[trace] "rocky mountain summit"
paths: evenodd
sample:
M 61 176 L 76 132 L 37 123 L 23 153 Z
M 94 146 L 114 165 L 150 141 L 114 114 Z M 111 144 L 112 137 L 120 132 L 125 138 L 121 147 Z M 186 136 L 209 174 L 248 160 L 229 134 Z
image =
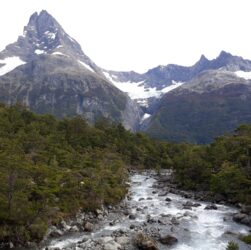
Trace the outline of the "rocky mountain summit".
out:
M 0 101 L 9 104 L 13 104 L 17 102 L 23 103 L 36 112 L 41 113 L 51 113 L 61 118 L 67 116 L 82 115 L 86 117 L 89 121 L 93 122 L 102 117 L 106 117 L 114 121 L 123 123 L 126 128 L 135 130 L 139 123 L 141 111 L 135 103 L 125 94 L 111 84 L 104 76 L 101 69 L 87 56 L 83 52 L 80 45 L 66 33 L 56 20 L 45 10 L 40 13 L 35 13 L 31 16 L 28 24 L 24 29 L 23 35 L 18 38 L 17 42 L 9 45 L 0 54 L 0 76 Z

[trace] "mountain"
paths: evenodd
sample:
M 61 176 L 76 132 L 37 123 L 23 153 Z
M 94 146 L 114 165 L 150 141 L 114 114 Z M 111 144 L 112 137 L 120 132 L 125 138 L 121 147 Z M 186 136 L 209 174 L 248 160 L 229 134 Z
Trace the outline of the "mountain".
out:
M 211 142 L 213 138 L 233 130 L 242 123 L 251 123 L 251 80 L 239 77 L 238 74 L 220 69 L 222 70 L 212 70 L 204 71 L 179 88 L 163 96 L 155 112 L 143 129 L 154 138 L 163 139 L 174 141 L 185 141 L 195 143 L 207 143 Z
M 27 26 L 24 27 L 23 35 L 18 37 L 16 42 L 7 46 L 0 54 L 0 101 L 9 105 L 19 102 L 24 104 L 37 113 L 51 113 L 60 118 L 78 115 L 86 117 L 90 122 L 94 122 L 103 116 L 117 122 L 121 122 L 126 128 L 134 131 L 142 130 L 154 137 L 160 139 L 205 143 L 210 142 L 214 137 L 230 131 L 242 123 L 251 123 L 249 107 L 251 103 L 250 98 L 251 61 L 238 56 L 222 51 L 217 58 L 210 60 L 203 55 L 194 65 L 187 67 L 173 64 L 155 67 L 142 74 L 133 71 L 127 72 L 120 72 L 103 69 L 96 65 L 82 50 L 78 42 L 68 35 L 54 18 L 46 10 L 32 15 Z
M 55 115 L 60 118 L 78 115 L 84 115 L 91 123 L 102 117 L 106 117 L 117 122 L 122 122 L 125 127 L 129 129 L 135 130 L 139 123 L 141 115 L 141 110 L 127 95 L 112 85 L 103 74 L 103 70 L 96 65 L 89 57 L 85 55 L 77 41 L 68 35 L 54 18 L 47 12 L 43 10 L 39 13 L 34 13 L 30 18 L 28 25 L 24 27 L 23 35 L 18 37 L 17 42 L 9 45 L 0 53 L 0 101 L 9 105 L 18 102 L 25 104 L 37 113 L 50 113 Z
M 123 72 L 107 71 L 106 74 L 107 78 L 114 83 L 114 85 L 123 91 L 127 92 L 131 98 L 135 100 L 150 113 L 152 113 L 153 105 L 155 106 L 159 99 L 166 93 L 174 89 L 179 87 L 192 79 L 200 73 L 206 70 L 225 70 L 234 72 L 235 71 L 251 71 L 251 61 L 243 59 L 242 57 L 234 56 L 229 53 L 222 51 L 216 59 L 208 60 L 203 54 L 201 57 L 193 66 L 188 67 L 172 64 L 165 66 L 159 66 L 149 70 L 143 74 L 139 74 L 135 72 Z
M 206 143 L 211 142 L 213 138 L 232 130 L 242 123 L 251 123 L 251 113 L 249 109 L 251 102 L 250 82 L 251 76 L 251 61 L 238 56 L 234 56 L 228 52 L 222 51 L 217 58 L 210 60 L 203 55 L 193 66 L 188 67 L 171 64 L 166 66 L 159 66 L 149 70 L 143 74 L 139 74 L 135 72 L 119 72 L 109 71 L 105 72 L 106 77 L 117 87 L 123 91 L 128 93 L 131 98 L 136 100 L 145 113 L 141 120 L 140 129 L 144 131 L 155 138 L 175 141 L 179 142 L 184 141 L 196 143 Z

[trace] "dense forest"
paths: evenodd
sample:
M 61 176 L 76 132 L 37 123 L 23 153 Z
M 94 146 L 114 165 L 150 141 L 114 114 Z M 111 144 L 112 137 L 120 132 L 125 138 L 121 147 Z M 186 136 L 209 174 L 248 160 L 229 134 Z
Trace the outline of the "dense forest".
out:
M 141 133 L 132 133 L 124 129 L 123 125 L 111 123 L 105 119 L 98 120 L 95 125 L 90 125 L 81 117 L 59 120 L 50 115 L 37 115 L 18 105 L 7 107 L 1 104 L 0 109 L 0 242 L 11 241 L 22 243 L 31 240 L 41 240 L 49 225 L 56 224 L 65 217 L 72 216 L 78 211 L 91 211 L 103 205 L 114 204 L 122 200 L 127 191 L 128 170 L 132 168 L 143 169 L 155 169 L 170 168 L 174 170 L 174 177 L 180 188 L 185 189 L 210 191 L 214 194 L 219 194 L 236 202 L 251 203 L 251 125 L 244 125 L 238 128 L 233 134 L 216 138 L 212 144 L 202 146 L 186 144 L 177 144 L 155 141 Z
M 242 125 L 234 131 L 234 133 L 216 138 L 211 144 L 202 146 L 185 144 L 177 144 L 171 146 L 172 152 L 169 149 L 169 154 L 173 161 L 173 166 L 175 173 L 175 179 L 179 186 L 183 189 L 211 191 L 213 195 L 218 194 L 225 200 L 227 200 L 231 203 L 235 204 L 239 202 L 251 204 L 251 125 Z
M 143 134 L 134 134 L 124 129 L 121 124 L 113 124 L 104 119 L 99 121 L 93 126 L 88 125 L 86 121 L 80 117 L 62 120 L 56 120 L 52 115 L 37 115 L 18 105 L 6 108 L 3 104 L 0 108 L 0 242 L 12 240 L 21 242 L 33 239 L 41 240 L 49 225 L 57 222 L 66 216 L 74 215 L 79 209 L 86 210 L 92 210 L 99 207 L 103 204 L 112 204 L 120 201 L 124 196 L 127 190 L 126 182 L 128 175 L 128 170 L 131 166 L 153 168 L 167 167 L 168 159 L 164 154 L 165 150 L 165 145 L 161 143 L 155 143 Z

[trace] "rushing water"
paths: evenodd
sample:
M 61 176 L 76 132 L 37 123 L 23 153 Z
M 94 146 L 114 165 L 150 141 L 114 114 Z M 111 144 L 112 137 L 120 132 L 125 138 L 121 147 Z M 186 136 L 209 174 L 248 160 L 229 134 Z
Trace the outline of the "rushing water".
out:
M 232 216 L 237 210 L 228 206 L 218 205 L 218 210 L 205 210 L 206 202 L 200 202 L 201 206 L 197 207 L 192 207 L 192 210 L 183 210 L 183 204 L 187 201 L 194 201 L 190 199 L 186 199 L 178 195 L 172 194 L 168 194 L 164 196 L 160 196 L 153 191 L 161 192 L 152 186 L 157 180 L 153 177 L 146 173 L 144 174 L 134 174 L 131 178 L 131 189 L 130 187 L 131 200 L 124 200 L 131 213 L 136 214 L 136 220 L 131 220 L 126 216 L 117 215 L 119 222 L 112 226 L 109 225 L 112 219 L 116 218 L 116 214 L 109 215 L 102 223 L 101 228 L 90 234 L 82 233 L 77 233 L 73 235 L 59 239 L 55 239 L 50 242 L 50 247 L 58 247 L 61 249 L 65 247 L 70 246 L 84 238 L 88 237 L 97 238 L 103 235 L 110 235 L 113 231 L 118 229 L 129 230 L 130 224 L 140 225 L 147 221 L 147 216 L 157 220 L 166 216 L 175 217 L 179 224 L 173 225 L 165 225 L 157 223 L 149 224 L 144 224 L 147 229 L 157 228 L 161 234 L 170 233 L 178 238 L 178 243 L 169 249 L 178 250 L 225 250 L 228 242 L 231 240 L 238 242 L 241 250 L 247 250 L 251 247 L 237 240 L 239 234 L 247 234 L 251 228 L 232 222 Z M 168 197 L 172 200 L 168 203 L 164 200 Z M 160 250 L 168 248 L 160 244 Z

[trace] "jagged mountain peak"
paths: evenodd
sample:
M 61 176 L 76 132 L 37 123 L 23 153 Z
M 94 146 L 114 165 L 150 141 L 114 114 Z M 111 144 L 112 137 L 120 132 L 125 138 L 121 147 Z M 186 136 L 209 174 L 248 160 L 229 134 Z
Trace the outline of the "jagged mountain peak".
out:
M 66 57 L 70 60 L 72 60 L 72 64 L 78 64 L 82 67 L 85 67 L 88 71 L 93 73 L 96 72 L 102 77 L 102 74 L 98 66 L 86 55 L 84 53 L 79 43 L 64 31 L 64 30 L 54 17 L 47 12 L 46 10 L 42 10 L 40 13 L 36 12 L 32 14 L 27 25 L 24 28 L 23 36 L 19 36 L 17 42 L 11 44 L 6 47 L 5 50 L 0 53 L 0 60 L 5 60 L 9 58 L 15 58 L 20 62 L 28 62 L 33 60 L 42 55 L 46 56 L 61 57 Z
M 10 57 L 18 57 L 22 60 L 27 62 L 33 59 L 41 54 L 52 54 L 56 52 L 59 55 L 66 55 L 77 59 L 83 61 L 89 65 L 92 64 L 95 66 L 87 56 L 83 52 L 79 43 L 68 35 L 54 17 L 44 10 L 39 13 L 35 12 L 31 16 L 28 23 L 24 28 L 23 35 L 18 37 L 17 42 L 11 44 L 6 47 L 4 51 L 1 52 L 0 59 L 4 59 Z
M 217 58 L 220 59 L 218 58 L 223 58 L 221 59 L 226 58 L 232 57 L 234 56 L 230 53 L 223 50 L 222 50 Z
M 210 62 L 210 60 L 209 60 L 205 57 L 206 56 L 202 54 L 199 60 L 199 61 L 196 62 L 191 68 L 195 73 L 196 74 L 198 73 L 209 66 Z
M 70 54 L 75 55 L 79 55 L 83 54 L 81 47 L 76 41 L 67 34 L 61 26 L 52 15 L 51 15 L 45 10 L 43 10 L 39 13 L 35 12 L 30 18 L 27 26 L 24 27 L 23 36 L 19 37 L 18 42 L 21 46 L 25 42 L 27 48 L 27 43 L 30 44 L 30 49 L 32 50 L 37 49 L 39 53 L 45 52 L 49 52 L 56 49 L 60 47 L 60 48 L 64 47 Z
M 65 33 L 62 28 L 59 24 L 47 11 L 44 10 L 39 13 L 35 12 L 30 18 L 27 26 L 24 27 L 24 31 L 23 36 L 26 37 L 26 36 L 30 39 L 40 39 L 44 37 L 45 36 L 52 41 L 53 40 L 62 33 Z
M 202 54 L 199 60 L 196 64 L 201 64 L 209 61 L 204 54 Z
M 38 30 L 39 30 L 44 27 L 47 28 L 49 26 L 60 26 L 57 21 L 53 18 L 53 16 L 49 14 L 46 10 L 42 10 L 40 13 L 36 12 L 32 14 L 29 20 L 27 27 L 32 26 L 36 26 Z

